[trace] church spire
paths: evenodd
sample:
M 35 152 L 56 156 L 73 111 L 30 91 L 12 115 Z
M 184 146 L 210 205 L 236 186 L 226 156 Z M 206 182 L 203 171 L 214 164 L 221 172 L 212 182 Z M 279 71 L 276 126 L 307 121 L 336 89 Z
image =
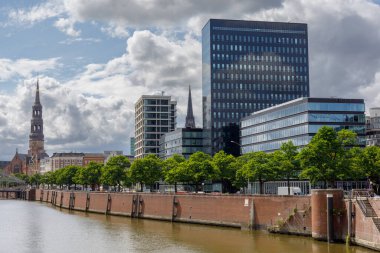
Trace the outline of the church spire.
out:
M 44 138 L 43 129 L 42 106 L 40 102 L 39 87 L 39 80 L 37 80 L 35 97 L 35 101 L 32 107 L 32 115 L 30 132 L 29 137 L 29 149 L 28 153 L 30 156 L 40 154 L 44 152 Z
M 40 104 L 39 88 L 39 80 L 37 79 L 36 91 L 35 100 L 35 105 L 38 104 Z
M 185 127 L 188 128 L 195 128 L 195 122 L 193 114 L 192 102 L 191 91 L 190 84 L 189 87 L 188 104 L 187 111 Z

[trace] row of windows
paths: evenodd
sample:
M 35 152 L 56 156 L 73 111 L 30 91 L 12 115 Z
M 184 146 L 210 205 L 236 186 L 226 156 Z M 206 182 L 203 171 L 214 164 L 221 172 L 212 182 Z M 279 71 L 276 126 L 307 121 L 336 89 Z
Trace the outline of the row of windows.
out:
M 284 117 L 290 116 L 301 112 L 310 111 L 341 111 L 364 112 L 364 104 L 354 103 L 323 103 L 312 102 L 308 103 L 303 103 L 294 105 L 284 108 L 280 109 L 260 115 L 255 116 L 252 118 L 242 121 L 242 127 L 246 127 L 258 124 L 277 119 Z
M 307 72 L 307 67 L 305 66 L 298 66 L 282 65 L 276 66 L 278 65 L 266 65 L 262 64 L 258 65 L 253 64 L 235 64 L 213 63 L 212 65 L 212 69 L 215 70 L 235 70 L 254 71 L 258 71 L 285 72 L 293 72 L 297 73 L 302 72 Z
M 338 123 L 342 122 L 353 123 L 364 123 L 365 118 L 364 114 L 315 114 L 306 114 L 296 115 L 292 117 L 285 118 L 280 120 L 267 122 L 267 123 L 247 128 L 241 130 L 241 135 L 246 136 L 264 132 L 296 125 L 308 122 L 315 122 Z M 362 125 L 361 127 L 358 133 L 361 133 Z
M 291 117 L 290 117 L 276 121 L 272 121 L 267 123 L 242 129 L 241 131 L 241 135 L 242 137 L 255 134 L 273 130 L 275 129 L 284 128 L 304 123 L 308 122 L 307 121 L 307 114 L 300 114 L 302 115 L 298 115 Z
M 263 90 L 263 93 L 259 92 L 255 90 L 251 91 L 247 91 L 243 93 L 239 92 L 235 93 L 227 92 L 213 92 L 212 94 L 212 98 L 215 99 L 242 99 L 275 100 L 281 100 L 286 97 L 287 94 L 282 93 L 283 92 L 282 91 L 294 93 L 302 93 L 302 95 L 304 91 L 307 91 L 306 86 L 292 85 L 291 84 L 291 89 L 287 90 L 279 90 L 279 86 L 275 86 L 276 90 Z M 281 92 L 278 94 L 273 92 Z
M 243 117 L 248 115 L 250 113 L 246 112 L 215 112 L 214 110 L 213 115 L 214 123 L 219 119 L 228 119 L 237 120 Z M 221 127 L 219 126 L 213 126 L 216 127 Z M 264 104 L 263 104 L 264 106 L 266 105 Z M 239 109 L 244 109 L 242 108 L 241 108 Z
M 298 98 L 298 97 L 302 97 L 303 95 L 297 94 L 282 94 L 284 95 L 279 94 L 282 96 L 275 96 L 276 99 L 265 99 L 263 94 L 263 98 L 257 99 L 254 101 L 247 102 L 243 103 L 225 102 L 226 101 L 220 102 L 214 102 L 212 103 L 212 107 L 213 111 L 217 110 L 234 109 L 248 109 L 252 110 L 268 108 L 278 104 L 281 103 Z M 272 102 L 270 103 L 262 103 L 266 101 L 268 102 Z M 305 94 L 304 94 L 305 97 L 307 95 Z
M 203 138 L 205 134 L 204 132 L 189 132 L 185 131 L 187 132 L 183 132 L 183 137 L 186 138 Z
M 338 125 L 328 125 L 329 127 L 333 127 L 335 131 L 339 131 L 345 129 L 350 130 L 358 134 L 365 134 L 365 126 L 356 126 Z M 322 126 L 326 126 L 324 125 L 309 125 L 309 133 L 317 133 L 317 132 Z
M 243 145 L 248 145 L 254 143 L 264 142 L 279 139 L 287 138 L 292 136 L 308 134 L 313 134 L 317 133 L 319 129 L 326 125 L 320 124 L 322 125 L 310 125 L 304 124 L 306 125 L 302 125 L 284 129 L 282 129 L 265 133 L 251 136 L 242 136 L 241 141 Z M 333 127 L 335 131 L 339 131 L 343 129 L 347 129 L 355 132 L 358 134 L 365 134 L 365 126 L 352 126 L 332 125 L 328 125 L 329 127 Z
M 323 111 L 352 111 L 363 112 L 365 111 L 365 107 L 364 103 L 318 103 L 312 102 L 308 104 L 308 109 L 310 110 Z
M 262 97 L 262 98 L 255 99 L 254 101 L 243 102 L 237 103 L 239 102 L 228 102 L 224 101 L 220 102 L 214 102 L 212 103 L 212 107 L 213 111 L 224 110 L 234 110 L 236 109 L 241 110 L 245 109 L 248 110 L 257 109 L 261 109 L 273 106 L 302 96 L 303 95 L 297 94 L 284 94 L 283 96 L 279 97 L 276 96 L 276 99 L 265 99 L 264 93 Z M 271 102 L 269 103 L 264 103 L 266 102 Z
M 230 121 L 223 121 L 223 118 L 222 121 L 214 121 L 213 124 L 213 128 L 215 129 L 219 129 L 223 127 L 229 126 L 230 123 L 234 123 Z M 231 113 L 231 116 L 234 115 L 237 117 L 240 115 L 240 118 L 236 118 L 236 120 L 235 121 L 249 114 L 250 113 Z M 215 137 L 215 132 L 214 134 L 214 139 Z
M 144 112 L 167 112 L 169 111 L 169 107 L 167 106 L 161 106 L 163 107 L 155 106 L 144 106 Z
M 225 82 L 227 83 L 221 82 L 212 82 L 212 89 L 215 90 L 223 90 L 225 89 L 230 90 L 230 89 L 235 90 L 232 92 L 236 92 L 236 90 L 242 90 L 247 91 L 245 90 L 250 90 L 261 91 L 259 90 L 266 91 L 277 91 L 275 90 L 284 91 L 294 91 L 295 89 L 295 85 L 291 84 L 280 84 L 282 85 L 259 83 L 233 83 Z M 305 86 L 305 90 L 307 90 L 307 86 Z
M 169 100 L 165 100 L 157 99 L 159 100 L 153 99 L 144 99 L 144 105 L 169 105 Z
M 265 143 L 255 144 L 242 147 L 242 153 L 244 154 L 249 152 L 266 151 L 276 150 L 280 149 L 281 145 L 289 141 L 292 141 L 295 146 L 303 146 L 307 145 L 310 141 L 312 137 L 310 136 L 301 136 L 297 137 L 291 138 L 286 139 L 273 141 Z
M 245 35 L 213 34 L 212 37 L 212 41 L 216 41 L 245 42 L 249 42 L 247 43 L 253 42 L 262 43 L 269 44 L 267 43 L 281 44 L 302 45 L 306 45 L 306 38 L 297 38 L 264 36 Z M 260 29 L 240 28 L 215 27 L 213 26 L 213 30 L 242 31 L 266 32 L 285 33 L 295 33 L 306 34 L 305 31 L 285 30 Z
M 245 145 L 253 143 L 264 142 L 278 139 L 287 138 L 292 136 L 308 134 L 308 125 L 302 125 L 300 126 L 296 126 L 291 128 L 283 129 L 279 130 L 252 136 L 244 137 L 241 138 L 242 145 Z
M 309 122 L 344 122 L 361 123 L 365 123 L 365 115 L 363 114 L 317 114 L 311 113 L 308 118 Z
M 212 56 L 212 60 L 215 61 L 244 61 L 249 63 L 251 61 L 251 63 L 255 61 L 259 62 L 271 63 L 269 62 L 281 64 L 284 63 L 307 64 L 307 57 L 286 56 L 274 55 L 252 55 L 252 58 L 250 55 L 241 57 L 242 56 L 237 55 L 221 54 L 217 54 L 213 53 Z M 251 57 L 252 60 L 248 60 Z M 243 59 L 245 58 L 246 60 Z
M 283 47 L 267 46 L 241 45 L 233 44 L 235 45 L 227 44 L 229 45 L 219 44 L 212 44 L 212 51 L 217 52 L 217 51 L 238 52 L 260 52 L 258 53 L 267 52 L 272 53 L 293 54 L 302 54 L 306 55 L 307 51 L 306 47 L 301 48 L 299 47 Z
M 273 81 L 277 82 L 278 81 L 293 82 L 297 81 L 298 82 L 307 82 L 308 80 L 308 76 L 306 75 L 286 75 L 260 74 L 236 74 L 213 72 L 212 75 L 212 79 L 215 80 L 236 80 L 243 81 L 241 80 L 248 81 L 246 80 L 253 81 Z

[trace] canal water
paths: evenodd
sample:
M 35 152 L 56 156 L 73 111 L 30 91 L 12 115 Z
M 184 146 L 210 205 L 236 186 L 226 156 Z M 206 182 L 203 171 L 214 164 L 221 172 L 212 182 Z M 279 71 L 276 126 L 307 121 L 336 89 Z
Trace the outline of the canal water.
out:
M 242 231 L 238 229 L 199 225 L 136 219 L 132 219 L 125 217 L 107 216 L 99 214 L 90 214 L 58 208 L 45 203 L 20 201 L 16 200 L 0 200 L 0 252 L 30 253 L 73 252 L 103 253 L 126 252 L 163 252 L 174 253 L 195 252 L 236 253 L 240 252 L 261 253 L 302 253 L 306 252 L 319 253 L 373 253 L 374 251 L 359 247 L 348 247 L 344 244 L 329 244 L 317 241 L 307 237 L 269 234 L 261 231 Z

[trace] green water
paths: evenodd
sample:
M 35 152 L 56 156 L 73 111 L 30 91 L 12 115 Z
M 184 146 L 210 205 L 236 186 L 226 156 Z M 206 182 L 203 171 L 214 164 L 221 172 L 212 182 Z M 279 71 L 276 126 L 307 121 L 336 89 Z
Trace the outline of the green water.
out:
M 328 244 L 324 242 L 319 242 L 307 237 L 280 235 L 275 235 L 259 231 L 242 231 L 238 229 L 208 226 L 137 219 L 96 214 L 88 214 L 81 212 L 74 212 L 53 207 L 49 204 L 14 200 L 0 200 L 0 252 L 50 252 L 87 252 L 91 253 L 116 252 L 167 252 L 171 253 L 194 252 L 206 252 L 225 253 L 229 252 L 274 253 L 278 252 L 285 253 L 311 252 L 316 253 L 365 253 L 374 251 L 359 247 L 347 247 L 343 244 Z

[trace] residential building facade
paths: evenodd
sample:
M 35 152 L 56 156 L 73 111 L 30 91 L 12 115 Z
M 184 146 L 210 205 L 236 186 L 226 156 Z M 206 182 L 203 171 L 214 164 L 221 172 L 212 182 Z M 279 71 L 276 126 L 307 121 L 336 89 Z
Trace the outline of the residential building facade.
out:
M 162 95 L 144 95 L 135 103 L 135 158 L 142 158 L 149 154 L 159 154 L 159 141 L 162 135 L 168 132 L 175 130 L 176 126 L 176 101 L 171 100 L 171 96 L 166 96 Z
M 307 24 L 292 23 L 228 20 L 210 19 L 202 30 L 202 86 L 203 108 L 203 128 L 210 132 L 211 141 L 213 154 L 222 149 L 235 155 L 239 155 L 239 145 L 233 144 L 239 142 L 239 123 L 240 119 L 254 112 L 301 97 L 309 97 L 308 38 Z
M 302 147 L 307 145 L 320 128 L 324 126 L 329 126 L 338 131 L 342 129 L 348 129 L 357 133 L 359 144 L 365 146 L 365 105 L 363 99 L 318 98 L 300 98 L 269 108 L 255 112 L 241 120 L 241 142 L 242 153 L 255 152 L 259 151 L 270 152 L 280 149 L 281 145 L 285 142 L 292 141 L 295 146 Z
M 67 166 L 73 165 L 78 166 L 83 166 L 83 161 L 84 153 L 75 153 L 71 152 L 69 153 L 53 153 L 52 157 L 51 158 L 51 163 L 52 171 L 54 171 L 63 168 Z
M 83 160 L 83 162 L 82 166 L 86 166 L 91 162 L 99 163 L 104 165 L 105 157 L 104 153 L 84 153 Z

